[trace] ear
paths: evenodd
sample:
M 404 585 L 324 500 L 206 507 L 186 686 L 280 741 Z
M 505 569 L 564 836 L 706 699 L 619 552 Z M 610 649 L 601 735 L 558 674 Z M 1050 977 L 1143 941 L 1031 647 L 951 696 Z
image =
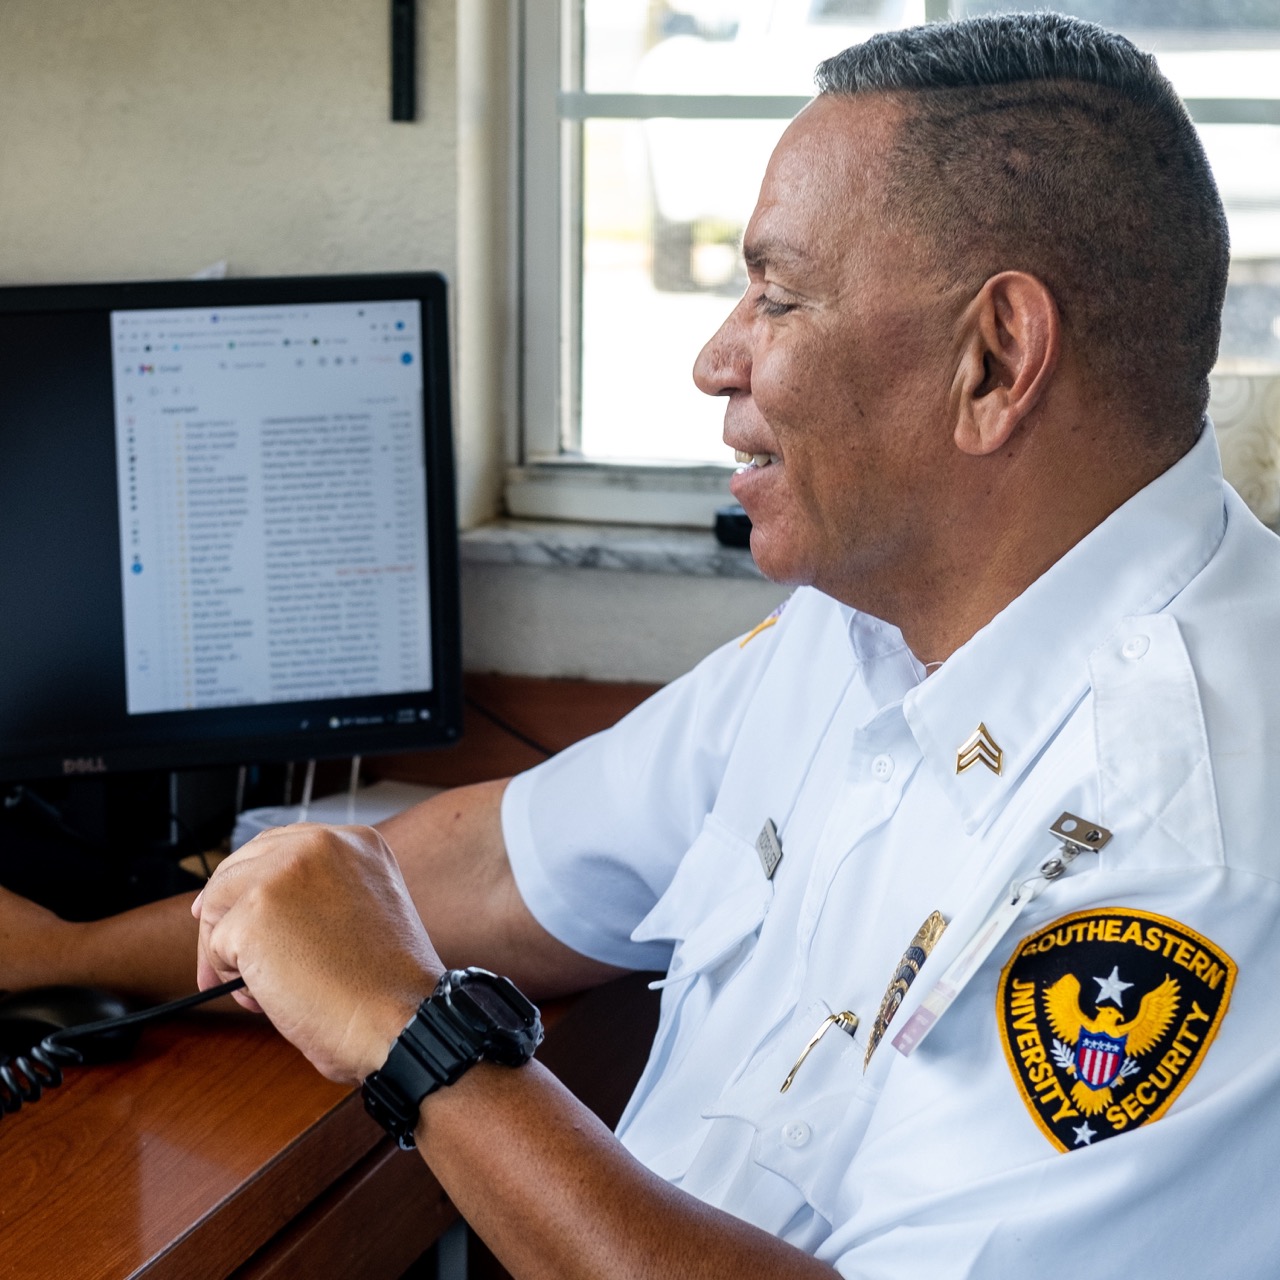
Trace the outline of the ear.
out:
M 963 314 L 961 344 L 953 388 L 956 446 L 974 456 L 994 453 L 1004 447 L 1042 398 L 1058 365 L 1061 340 L 1061 319 L 1053 295 L 1042 281 L 1029 273 L 1008 271 L 989 278 Z

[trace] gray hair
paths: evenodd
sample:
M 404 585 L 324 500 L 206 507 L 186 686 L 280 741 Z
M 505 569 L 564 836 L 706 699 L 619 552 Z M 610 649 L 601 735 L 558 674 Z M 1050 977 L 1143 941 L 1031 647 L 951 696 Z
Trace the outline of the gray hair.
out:
M 889 162 L 885 196 L 889 211 L 920 231 L 933 264 L 953 281 L 979 285 L 998 270 L 1027 270 L 1043 279 L 1057 299 L 1067 337 L 1115 409 L 1143 422 L 1151 442 L 1184 449 L 1195 439 L 1208 401 L 1208 374 L 1217 358 L 1229 255 L 1225 214 L 1199 138 L 1175 91 L 1150 55 L 1094 24 L 1052 13 L 989 15 L 880 34 L 821 63 L 815 79 L 821 94 L 890 93 L 907 111 Z

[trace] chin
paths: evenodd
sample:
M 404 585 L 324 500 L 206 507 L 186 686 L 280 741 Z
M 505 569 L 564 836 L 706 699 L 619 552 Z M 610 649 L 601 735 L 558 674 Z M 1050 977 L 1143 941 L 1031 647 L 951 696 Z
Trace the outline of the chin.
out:
M 754 561 L 763 575 L 770 580 L 781 585 L 799 586 L 812 584 L 813 577 L 793 548 L 786 547 L 784 539 L 773 536 L 759 526 L 754 526 L 751 533 L 750 548 Z

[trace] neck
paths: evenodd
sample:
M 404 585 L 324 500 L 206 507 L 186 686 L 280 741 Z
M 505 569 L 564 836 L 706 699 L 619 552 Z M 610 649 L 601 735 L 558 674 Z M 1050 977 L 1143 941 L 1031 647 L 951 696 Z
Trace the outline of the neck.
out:
M 927 672 L 937 668 L 1111 514 L 1165 470 L 1172 460 L 1144 456 L 1098 457 L 1090 464 L 1064 468 L 1060 460 L 1067 452 L 1042 448 L 1046 461 L 1039 466 L 1028 448 L 1006 459 L 988 459 L 982 487 L 958 485 L 950 514 L 931 522 L 932 540 L 921 540 L 908 567 L 891 574 L 892 581 L 874 602 L 866 591 L 839 597 L 898 626 L 912 652 L 924 659 Z

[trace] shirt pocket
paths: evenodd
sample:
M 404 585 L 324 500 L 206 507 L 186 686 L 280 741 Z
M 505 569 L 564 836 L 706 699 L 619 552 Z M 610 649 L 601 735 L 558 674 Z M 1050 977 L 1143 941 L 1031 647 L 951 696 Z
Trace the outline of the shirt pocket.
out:
M 863 1071 L 863 1044 L 850 1042 L 833 1028 L 808 1055 L 792 1089 L 784 1094 L 777 1089 L 776 1072 L 763 1081 L 742 1078 L 706 1116 L 731 1117 L 748 1123 L 755 1131 L 750 1157 L 752 1164 L 791 1185 L 800 1200 L 829 1224 L 834 1224 L 842 1183 L 868 1129 L 882 1092 L 883 1076 L 875 1067 L 878 1050 L 866 1075 Z M 773 1224 L 769 1229 L 778 1230 L 777 1215 L 796 1211 L 775 1189 L 778 1203 L 771 1208 L 763 1202 L 755 1208 Z M 751 1218 L 763 1226 L 766 1219 Z
M 734 833 L 712 814 L 706 818 L 702 831 L 686 853 L 664 894 L 631 934 L 634 942 L 671 941 L 675 946 L 667 976 L 654 986 L 669 987 L 702 974 L 721 981 L 729 975 L 723 970 L 735 970 L 753 947 L 773 896 L 773 882 L 766 877 L 754 846 Z
M 773 885 L 765 876 L 754 846 L 734 834 L 712 814 L 684 856 L 665 893 L 631 934 L 635 942 L 666 941 L 675 945 L 667 976 L 651 985 L 663 989 L 659 1023 L 647 1065 L 618 1126 L 623 1136 L 660 1082 L 683 1058 L 722 985 L 745 964 L 753 951 L 773 896 Z M 666 1177 L 678 1177 L 702 1139 L 701 1131 L 684 1125 L 676 1132 L 657 1134 L 664 1126 L 652 1117 L 646 1120 L 645 1162 Z
M 843 1090 L 810 1099 L 786 1113 L 759 1122 L 751 1153 L 755 1163 L 791 1184 L 811 1209 L 834 1226 L 842 1185 L 871 1121 L 880 1094 L 878 1090 L 859 1078 Z

